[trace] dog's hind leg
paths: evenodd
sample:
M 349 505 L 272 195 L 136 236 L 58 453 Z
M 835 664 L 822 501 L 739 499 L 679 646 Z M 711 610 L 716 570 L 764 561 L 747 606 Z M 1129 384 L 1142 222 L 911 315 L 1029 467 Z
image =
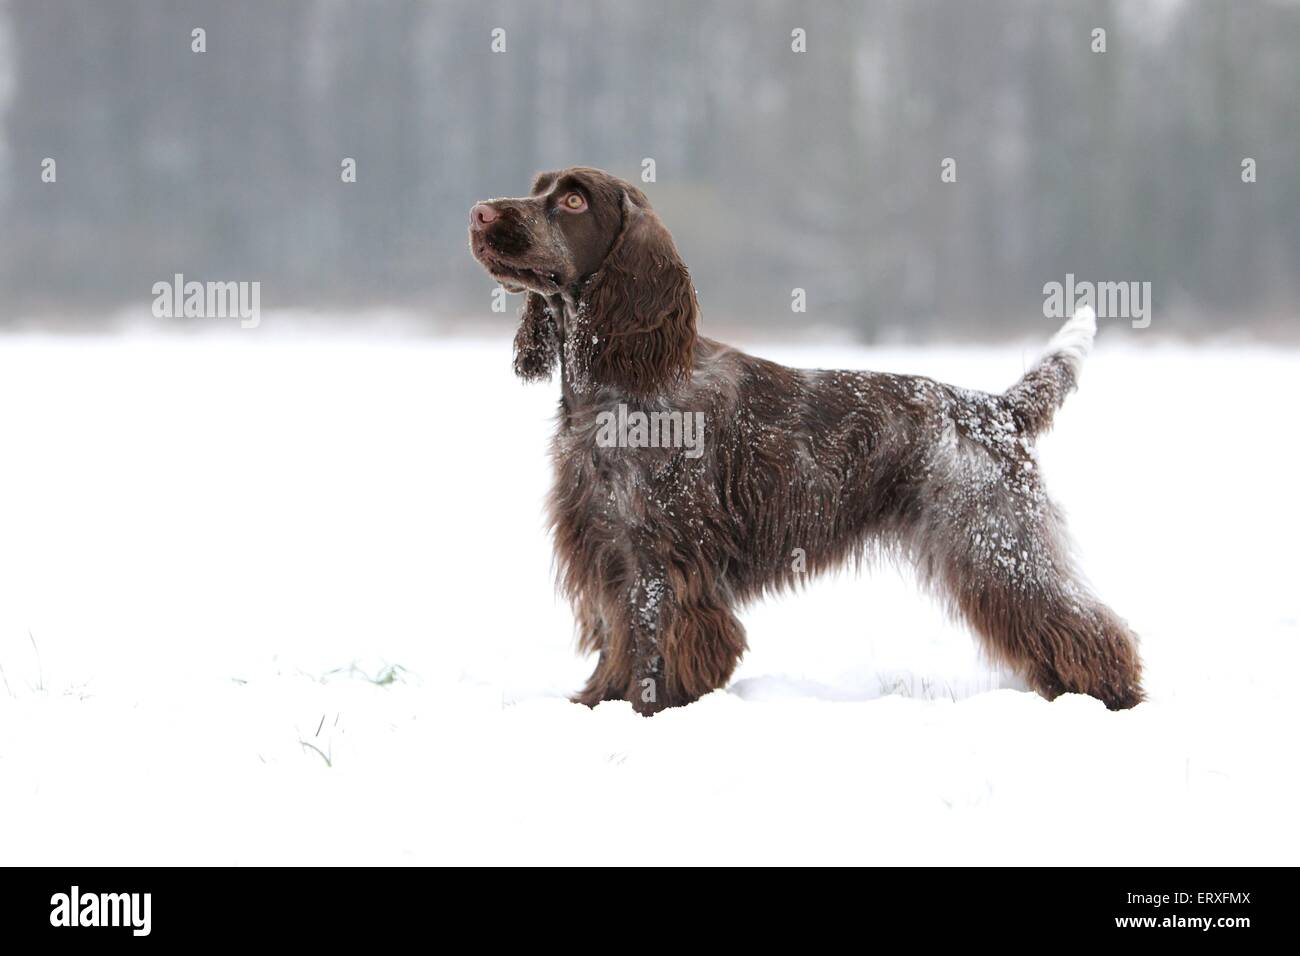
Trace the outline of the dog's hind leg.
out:
M 1059 331 L 1038 363 L 1005 395 L 995 396 L 953 389 L 934 446 L 936 453 L 928 481 L 919 552 L 923 573 L 942 589 L 994 657 L 1018 670 L 1037 691 L 1050 698 L 1068 691 L 1099 697 L 1111 710 L 1132 707 L 1144 698 L 1136 639 L 1122 620 L 1091 593 L 1074 567 L 1062 517 L 1043 489 L 1031 440 L 1050 425 L 1054 413 L 1077 380 L 1097 327 L 1092 309 L 1082 309 Z
M 1023 675 L 1033 688 L 1050 699 L 1065 692 L 1085 693 L 1103 701 L 1110 710 L 1131 707 L 1143 700 L 1140 665 L 1135 638 L 1121 619 L 1094 596 L 1075 571 L 1060 516 L 1033 479 L 1008 487 L 1000 480 L 975 479 L 967 473 L 965 489 L 934 502 L 931 521 L 915 549 L 922 574 L 972 628 L 991 657 Z
M 1033 448 L 997 397 L 954 390 L 950 422 L 942 431 L 922 495 L 922 517 L 911 544 L 921 574 L 940 591 L 980 637 L 990 656 L 1020 672 L 1036 690 L 1050 698 L 1067 691 L 1099 697 L 1110 709 L 1128 708 L 1143 700 L 1136 640 L 1123 622 L 1091 593 L 1074 567 L 1062 516 L 1043 491 Z
M 1140 664 L 1135 639 L 1123 621 L 1067 572 L 1056 568 L 1036 576 L 1041 580 L 1031 588 L 1008 580 L 998 569 L 973 564 L 958 556 L 944 577 L 953 602 L 993 658 L 1004 662 L 1023 675 L 1033 688 L 1050 699 L 1067 691 L 1095 696 L 1112 710 L 1132 707 L 1143 699 Z

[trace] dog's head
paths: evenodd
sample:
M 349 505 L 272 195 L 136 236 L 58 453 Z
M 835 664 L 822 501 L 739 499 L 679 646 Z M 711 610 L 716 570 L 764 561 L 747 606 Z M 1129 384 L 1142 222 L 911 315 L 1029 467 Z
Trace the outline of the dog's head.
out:
M 652 392 L 684 374 L 689 367 L 694 340 L 697 305 L 688 271 L 665 228 L 640 189 L 599 169 L 573 167 L 537 176 L 529 197 L 478 202 L 470 211 L 470 248 L 480 264 L 509 291 L 528 293 L 516 346 L 515 371 L 528 380 L 549 377 L 558 357 L 558 338 L 551 298 L 571 304 L 573 328 L 564 329 L 565 336 L 576 336 L 573 347 L 592 384 L 616 386 L 640 395 Z

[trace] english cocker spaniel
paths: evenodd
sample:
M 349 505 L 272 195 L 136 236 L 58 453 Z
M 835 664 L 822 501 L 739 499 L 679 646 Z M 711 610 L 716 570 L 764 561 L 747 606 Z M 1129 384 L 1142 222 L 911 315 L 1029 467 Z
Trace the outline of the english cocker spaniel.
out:
M 981 639 L 989 655 L 1019 672 L 1043 696 L 1084 692 L 1119 710 L 1143 700 L 1135 636 L 1089 589 L 1073 566 L 1062 516 L 1044 491 L 1033 444 L 1075 384 L 1096 330 L 1091 310 L 1081 310 L 1059 331 L 1040 360 L 1005 393 L 988 394 L 915 376 L 860 371 L 791 369 L 696 335 L 699 308 L 689 272 L 642 190 L 601 170 L 577 167 L 538 175 L 529 197 L 478 202 L 470 212 L 472 254 L 506 290 L 527 294 L 514 344 L 514 370 L 527 382 L 561 376 L 561 397 L 553 449 L 555 476 L 549 502 L 561 587 L 573 604 L 582 651 L 599 655 L 595 670 L 576 700 L 589 705 L 622 698 L 643 714 L 685 704 L 726 685 L 747 644 L 736 607 L 847 561 L 885 553 L 904 557 Z

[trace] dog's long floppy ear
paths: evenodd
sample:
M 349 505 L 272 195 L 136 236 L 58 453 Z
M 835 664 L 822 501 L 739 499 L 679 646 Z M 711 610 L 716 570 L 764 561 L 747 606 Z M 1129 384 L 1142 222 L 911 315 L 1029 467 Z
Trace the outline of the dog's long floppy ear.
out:
M 524 305 L 520 312 L 521 323 L 514 340 L 514 372 L 526 382 L 546 381 L 550 379 L 558 360 L 559 341 L 556 320 L 545 299 L 535 292 L 527 292 Z
M 575 345 L 588 352 L 586 367 L 592 383 L 621 388 L 638 395 L 649 395 L 685 377 L 691 367 L 698 307 L 689 271 L 676 250 L 671 235 L 638 191 L 623 194 L 623 227 L 604 263 L 585 288 L 579 312 L 583 327 Z

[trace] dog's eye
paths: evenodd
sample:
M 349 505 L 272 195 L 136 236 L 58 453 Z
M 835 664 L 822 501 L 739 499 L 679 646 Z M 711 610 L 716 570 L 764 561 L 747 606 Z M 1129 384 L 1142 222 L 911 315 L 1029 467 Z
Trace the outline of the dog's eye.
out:
M 579 212 L 585 209 L 587 205 L 585 198 L 579 192 L 570 192 L 561 198 L 561 205 L 565 210 L 573 212 Z

